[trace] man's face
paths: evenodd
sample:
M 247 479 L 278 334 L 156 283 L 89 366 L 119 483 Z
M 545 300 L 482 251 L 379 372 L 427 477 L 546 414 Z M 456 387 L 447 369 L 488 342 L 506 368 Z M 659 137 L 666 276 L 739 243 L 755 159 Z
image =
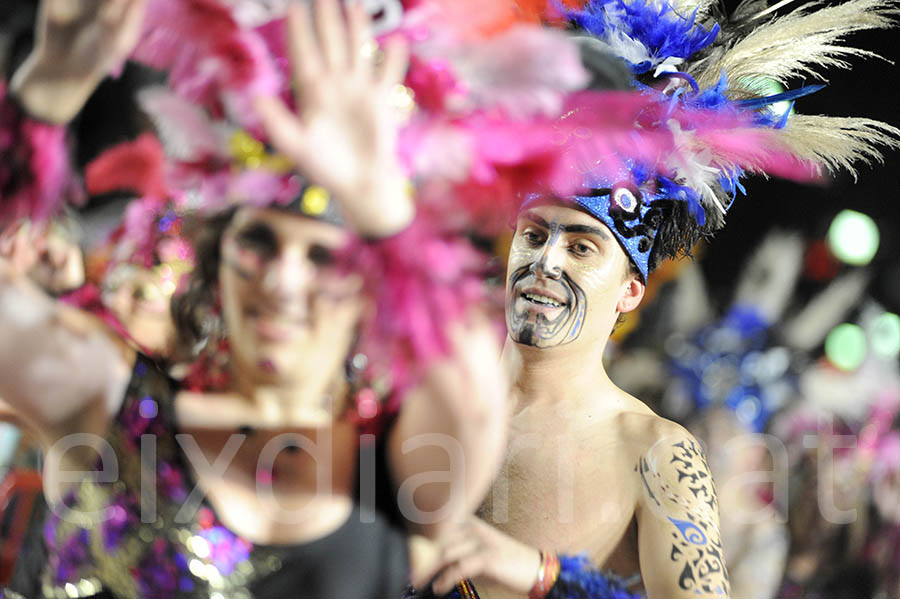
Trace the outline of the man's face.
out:
M 540 348 L 546 348 L 579 342 L 593 343 L 609 336 L 617 316 L 617 304 L 628 288 L 628 258 L 610 230 L 602 223 L 585 212 L 564 205 L 548 204 L 529 208 L 519 215 L 509 257 L 506 305 L 506 317 L 509 336 L 514 342 Z

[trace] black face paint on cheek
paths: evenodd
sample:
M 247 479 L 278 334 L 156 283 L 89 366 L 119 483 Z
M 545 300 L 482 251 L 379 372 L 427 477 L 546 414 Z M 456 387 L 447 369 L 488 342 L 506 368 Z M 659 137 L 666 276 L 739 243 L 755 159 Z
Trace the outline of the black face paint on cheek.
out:
M 533 264 L 528 264 L 517 269 L 509 276 L 506 310 L 508 332 L 513 341 L 521 344 L 542 348 L 564 345 L 577 339 L 583 327 L 586 310 L 586 296 L 582 288 L 563 271 L 558 281 L 549 282 L 555 293 L 565 295 L 566 303 L 559 310 L 559 314 L 551 318 L 544 313 L 523 304 L 523 290 L 533 286 L 540 287 L 548 287 L 548 281 L 539 283 L 533 272 Z

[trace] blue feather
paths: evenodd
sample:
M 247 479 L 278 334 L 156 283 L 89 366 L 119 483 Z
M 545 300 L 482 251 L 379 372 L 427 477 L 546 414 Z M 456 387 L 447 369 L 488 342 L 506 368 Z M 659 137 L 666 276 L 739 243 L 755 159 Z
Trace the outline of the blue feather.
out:
M 726 94 L 728 87 L 727 77 L 724 69 L 716 85 L 712 87 L 695 94 L 691 94 L 687 101 L 689 105 L 696 108 L 703 108 L 715 110 L 722 110 L 730 107 L 731 103 Z
M 722 172 L 719 178 L 719 183 L 725 193 L 731 195 L 731 203 L 726 208 L 728 210 L 735 200 L 739 192 L 742 195 L 746 196 L 746 190 L 740 180 L 744 173 L 742 169 L 735 167 L 732 172 Z
M 619 578 L 609 573 L 605 573 L 593 567 L 591 563 L 585 555 L 568 556 L 560 555 L 560 573 L 556 583 L 547 595 L 548 599 L 639 599 L 639 596 L 628 592 Z
M 688 206 L 689 211 L 699 226 L 703 226 L 706 222 L 706 212 L 699 200 L 699 196 L 696 191 L 688 187 L 676 183 L 667 177 L 663 176 L 658 176 L 659 188 L 659 197 L 686 202 Z
M 758 109 L 782 101 L 790 101 L 816 93 L 825 87 L 825 85 L 817 84 L 815 85 L 805 86 L 798 89 L 763 97 L 736 101 L 735 104 L 739 107 L 745 109 Z
M 708 31 L 696 23 L 696 10 L 688 19 L 679 15 L 668 2 L 648 0 L 590 0 L 582 10 L 565 10 L 566 16 L 576 25 L 616 48 L 614 35 L 624 35 L 631 40 L 642 45 L 648 58 L 636 63 L 629 60 L 632 70 L 637 74 L 645 73 L 669 58 L 686 59 L 711 44 L 720 32 L 718 24 Z

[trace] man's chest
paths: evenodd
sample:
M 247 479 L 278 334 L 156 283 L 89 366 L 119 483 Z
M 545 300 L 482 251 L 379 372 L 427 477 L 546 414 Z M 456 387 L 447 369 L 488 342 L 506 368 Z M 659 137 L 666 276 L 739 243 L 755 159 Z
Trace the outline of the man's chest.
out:
M 504 462 L 491 490 L 479 511 L 479 516 L 513 537 L 532 546 L 567 552 L 587 552 L 592 558 L 603 561 L 614 551 L 632 523 L 636 495 L 627 450 L 609 436 L 605 437 L 592 428 L 516 426 L 514 421 Z

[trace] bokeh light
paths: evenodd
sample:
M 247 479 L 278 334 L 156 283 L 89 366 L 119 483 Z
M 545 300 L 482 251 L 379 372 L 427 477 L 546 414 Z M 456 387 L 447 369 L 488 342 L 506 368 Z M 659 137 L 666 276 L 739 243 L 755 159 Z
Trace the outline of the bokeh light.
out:
M 825 352 L 829 361 L 841 370 L 852 371 L 859 367 L 865 359 L 867 351 L 867 342 L 865 333 L 862 328 L 854 324 L 844 323 L 834 328 L 828 335 L 825 342 Z
M 900 317 L 896 314 L 888 312 L 884 312 L 873 320 L 870 326 L 870 332 L 869 339 L 873 353 L 885 358 L 896 358 L 900 353 Z
M 306 214 L 316 216 L 323 214 L 327 208 L 330 201 L 330 194 L 324 188 L 317 186 L 308 186 L 303 194 L 301 201 L 301 210 Z
M 878 249 L 880 238 L 878 227 L 872 218 L 862 213 L 851 210 L 843 210 L 835 218 L 830 227 L 827 235 L 829 247 L 836 258 L 848 264 L 858 266 L 863 266 L 871 262 Z
M 783 85 L 777 80 L 770 78 L 762 78 L 754 81 L 754 86 L 765 96 L 772 96 L 782 93 L 786 91 Z M 773 103 L 769 107 L 771 111 L 778 115 L 782 115 L 787 111 L 794 112 L 791 101 L 784 100 L 782 101 Z

